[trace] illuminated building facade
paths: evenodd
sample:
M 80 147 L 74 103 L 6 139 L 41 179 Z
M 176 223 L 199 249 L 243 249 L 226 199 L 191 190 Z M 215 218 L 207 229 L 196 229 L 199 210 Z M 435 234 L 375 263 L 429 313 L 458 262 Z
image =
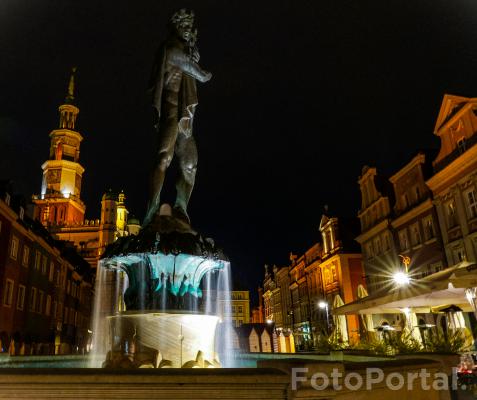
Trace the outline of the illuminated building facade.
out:
M 88 330 L 91 312 L 93 278 L 89 264 L 77 254 L 75 250 L 64 243 L 55 241 L 40 223 L 26 215 L 24 202 L 13 196 L 9 185 L 0 185 L 0 243 L 0 350 L 15 355 L 44 354 L 61 354 L 80 353 L 88 349 L 90 337 Z
M 286 345 L 285 339 L 291 334 L 294 339 L 294 344 L 300 349 L 308 349 L 312 347 L 320 334 L 328 331 L 332 324 L 332 312 L 334 305 L 346 301 L 354 301 L 357 297 L 357 287 L 365 284 L 361 255 L 359 251 L 359 246 L 353 241 L 357 230 L 357 221 L 342 219 L 323 215 L 319 228 L 322 241 L 315 244 L 301 256 L 290 254 L 290 266 L 279 268 L 275 266 L 271 272 L 265 266 L 265 273 L 263 298 L 265 311 L 265 319 L 274 323 L 278 334 L 278 343 L 284 342 L 280 347 L 290 349 L 290 344 Z M 359 326 L 358 320 L 354 315 L 346 318 L 346 335 L 351 340 L 355 340 Z M 320 302 L 326 303 L 328 308 L 327 312 L 319 307 Z
M 477 177 L 477 100 L 445 94 L 433 133 L 441 139 L 440 150 L 435 158 L 431 152 L 420 151 L 405 165 L 387 180 L 377 176 L 375 168 L 365 167 L 359 181 L 363 206 L 359 213 L 362 231 L 356 240 L 361 244 L 369 290 L 374 306 L 366 304 L 352 305 L 344 309 L 343 313 L 359 306 L 362 310 L 370 307 L 374 326 L 379 329 L 388 325 L 394 330 L 400 331 L 409 326 L 413 329 L 419 327 L 418 340 L 425 340 L 425 330 L 438 325 L 442 330 L 470 327 L 475 323 L 474 315 L 458 311 L 451 317 L 437 312 L 442 308 L 457 304 L 465 308 L 466 298 L 442 292 L 439 299 L 425 301 L 417 296 L 413 299 L 411 290 L 404 295 L 409 297 L 400 302 L 406 306 L 397 307 L 386 303 L 379 305 L 382 298 L 402 284 L 394 279 L 396 272 L 405 272 L 416 287 L 423 289 L 441 277 L 452 276 L 452 270 L 468 262 L 470 266 L 477 262 Z
M 477 145 L 477 99 L 449 95 L 445 95 L 440 110 L 436 123 L 434 134 L 440 138 L 441 144 L 440 150 L 433 164 L 435 173 L 426 183 L 433 192 L 446 257 L 449 267 L 464 261 L 477 262 Z
M 86 206 L 81 199 L 82 180 L 85 169 L 80 163 L 80 147 L 83 137 L 76 129 L 76 123 L 80 108 L 73 104 L 74 98 L 75 80 L 74 69 L 68 84 L 68 92 L 64 104 L 59 107 L 59 126 L 50 133 L 50 144 L 49 159 L 42 164 L 43 176 L 41 194 L 32 196 L 35 207 L 34 218 L 39 220 L 55 237 L 61 240 L 72 241 L 82 256 L 95 268 L 97 261 L 107 245 L 115 241 L 118 237 L 130 234 L 137 234 L 140 228 L 139 221 L 134 218 L 128 219 L 128 212 L 125 205 L 125 196 L 123 192 L 117 194 L 110 191 L 103 195 L 101 203 L 101 219 L 85 219 Z

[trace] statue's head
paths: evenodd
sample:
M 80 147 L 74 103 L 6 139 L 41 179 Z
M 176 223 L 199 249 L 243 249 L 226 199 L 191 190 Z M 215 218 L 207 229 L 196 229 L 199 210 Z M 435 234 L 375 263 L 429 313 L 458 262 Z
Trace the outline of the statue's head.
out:
M 194 13 L 192 10 L 188 11 L 186 9 L 182 9 L 173 14 L 170 20 L 170 25 L 173 31 L 183 40 L 189 43 L 194 43 L 197 35 L 197 30 L 193 30 L 194 20 Z

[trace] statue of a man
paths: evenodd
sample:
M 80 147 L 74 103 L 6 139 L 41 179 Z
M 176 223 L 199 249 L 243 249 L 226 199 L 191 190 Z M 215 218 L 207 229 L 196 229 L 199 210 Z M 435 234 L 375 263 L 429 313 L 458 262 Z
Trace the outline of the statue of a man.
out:
M 180 175 L 176 184 L 177 194 L 173 214 L 189 223 L 187 207 L 195 181 L 197 162 L 197 149 L 192 132 L 192 128 L 195 109 L 198 103 L 197 96 L 196 81 L 205 82 L 211 79 L 212 73 L 203 70 L 198 64 L 199 54 L 196 46 L 197 30 L 193 30 L 194 20 L 194 13 L 182 9 L 173 15 L 170 21 L 170 35 L 160 47 L 157 53 L 151 79 L 151 87 L 153 95 L 153 106 L 156 111 L 157 122 L 155 126 L 158 132 L 159 140 L 158 149 L 151 181 L 151 191 L 148 208 L 144 222 L 144 226 L 152 221 L 160 206 L 160 196 L 166 172 L 175 154 L 178 158 L 180 169 Z

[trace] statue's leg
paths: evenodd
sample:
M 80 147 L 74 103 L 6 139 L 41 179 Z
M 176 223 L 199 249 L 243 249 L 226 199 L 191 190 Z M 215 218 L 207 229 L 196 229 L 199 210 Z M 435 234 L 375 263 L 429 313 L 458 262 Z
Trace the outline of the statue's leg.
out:
M 159 209 L 160 205 L 160 196 L 165 177 L 166 171 L 172 160 L 174 153 L 174 148 L 177 137 L 178 128 L 177 119 L 172 112 L 172 118 L 167 118 L 165 121 L 161 122 L 159 136 L 159 143 L 157 156 L 151 179 L 150 198 L 147 212 L 144 221 L 143 226 L 145 226 L 153 220 L 154 216 Z
M 188 218 L 187 211 L 187 207 L 194 185 L 198 159 L 196 143 L 193 136 L 187 137 L 180 134 L 177 140 L 176 147 L 176 152 L 180 166 L 180 174 L 176 186 L 177 195 L 175 204 L 175 208 L 179 208 L 182 213 Z

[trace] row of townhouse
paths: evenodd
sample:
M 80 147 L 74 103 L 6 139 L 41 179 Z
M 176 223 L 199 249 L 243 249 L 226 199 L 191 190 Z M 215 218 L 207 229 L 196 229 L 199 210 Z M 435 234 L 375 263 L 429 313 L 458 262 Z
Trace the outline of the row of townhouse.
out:
M 330 330 L 340 325 L 344 340 L 352 342 L 384 327 L 401 331 L 408 323 L 411 328 L 437 326 L 445 330 L 454 325 L 464 325 L 471 330 L 477 326 L 474 313 L 458 311 L 458 319 L 438 310 L 452 307 L 456 310 L 472 311 L 469 301 L 477 306 L 477 178 L 477 99 L 445 95 L 439 112 L 434 131 L 441 143 L 439 151 L 420 151 L 400 169 L 391 176 L 380 175 L 375 167 L 365 166 L 358 180 L 361 196 L 361 205 L 358 215 L 360 227 L 347 237 L 347 243 L 342 238 L 344 221 L 324 216 L 320 224 L 321 240 L 299 257 L 291 255 L 291 265 L 269 271 L 266 266 L 263 288 L 264 313 L 265 319 L 275 322 L 277 329 L 293 332 L 298 348 L 313 344 L 317 330 L 325 326 Z M 396 274 L 405 271 L 412 282 L 410 290 L 400 290 L 395 280 Z M 451 281 L 454 271 L 465 266 L 465 278 L 454 285 Z M 391 292 L 395 302 L 385 300 Z M 362 317 L 367 314 L 372 315 L 371 321 Z M 414 316 L 410 325 L 408 313 Z
M 331 314 L 332 308 L 337 304 L 353 301 L 357 298 L 358 287 L 364 285 L 364 274 L 359 247 L 354 239 L 357 233 L 357 220 L 333 217 L 323 214 L 319 227 L 321 239 L 300 256 L 290 254 L 290 265 L 279 268 L 275 266 L 270 270 L 266 265 L 263 287 L 264 316 L 266 321 L 273 322 L 281 335 L 293 335 L 296 347 L 300 350 L 313 348 L 321 333 L 330 333 L 335 322 Z M 345 317 L 348 329 L 344 334 L 351 339 L 359 334 L 359 322 L 356 316 Z
M 393 275 L 402 269 L 402 260 L 406 260 L 409 276 L 417 285 L 423 279 L 427 281 L 445 274 L 464 264 L 470 271 L 477 262 L 477 145 L 477 99 L 445 94 L 433 132 L 440 140 L 439 152 L 420 151 L 396 173 L 388 177 L 379 174 L 376 168 L 364 167 L 359 180 L 362 201 L 358 215 L 361 223 L 361 234 L 356 238 L 362 248 L 366 279 L 370 295 L 385 293 L 395 286 Z M 438 312 L 434 304 L 429 303 L 416 308 L 418 326 L 435 325 L 445 329 L 449 326 L 448 316 Z M 405 319 L 398 313 L 378 313 L 376 309 L 373 316 L 375 326 L 391 325 L 398 329 L 402 328 Z M 468 329 L 476 325 L 473 313 L 463 313 L 463 318 Z M 411 307 L 417 300 L 410 297 L 407 304 Z M 442 306 L 448 306 L 443 296 Z
M 90 338 L 90 325 L 93 278 L 89 264 L 77 254 L 75 250 L 65 242 L 55 241 L 40 223 L 28 217 L 23 199 L 17 196 L 13 196 L 11 184 L 5 181 L 0 184 L 0 351 L 16 354 L 64 354 L 87 351 Z

